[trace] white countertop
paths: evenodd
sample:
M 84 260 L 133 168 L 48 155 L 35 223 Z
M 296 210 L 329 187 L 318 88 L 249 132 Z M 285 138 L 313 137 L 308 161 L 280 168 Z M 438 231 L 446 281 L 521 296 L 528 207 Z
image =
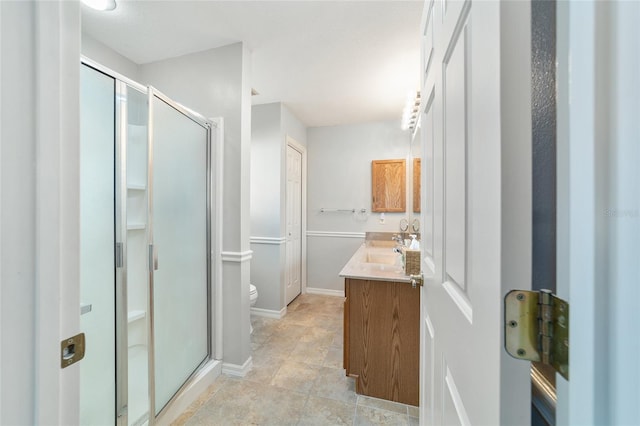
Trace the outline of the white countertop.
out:
M 409 276 L 405 275 L 404 271 L 399 260 L 389 265 L 399 254 L 393 253 L 393 246 L 382 247 L 363 243 L 344 267 L 338 275 L 342 277 L 358 279 L 388 281 L 408 283 L 411 282 Z

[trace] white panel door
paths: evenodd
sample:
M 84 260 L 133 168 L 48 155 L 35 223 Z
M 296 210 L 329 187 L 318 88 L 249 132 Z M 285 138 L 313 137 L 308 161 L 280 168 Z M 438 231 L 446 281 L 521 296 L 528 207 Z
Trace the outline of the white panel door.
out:
M 286 283 L 285 293 L 286 304 L 288 304 L 301 293 L 301 287 L 302 243 L 301 239 L 302 189 L 302 153 L 290 145 L 287 145 L 287 152 L 286 177 L 287 181 L 286 192 Z
M 435 425 L 479 425 L 524 424 L 529 422 L 529 363 L 507 360 L 502 341 L 502 298 L 505 285 L 503 248 L 510 245 L 511 236 L 504 232 L 504 212 L 508 201 L 503 195 L 505 153 L 503 149 L 502 77 L 501 30 L 505 16 L 500 2 L 448 1 L 426 1 L 423 17 L 422 94 L 422 133 L 424 154 L 422 196 L 424 203 L 422 211 L 425 286 L 422 295 L 421 360 L 421 423 Z M 531 172 L 525 168 L 512 177 L 513 183 L 530 182 L 527 176 L 517 176 Z M 522 282 L 530 281 L 529 271 L 524 267 Z M 525 186 L 517 189 L 526 195 L 530 188 Z

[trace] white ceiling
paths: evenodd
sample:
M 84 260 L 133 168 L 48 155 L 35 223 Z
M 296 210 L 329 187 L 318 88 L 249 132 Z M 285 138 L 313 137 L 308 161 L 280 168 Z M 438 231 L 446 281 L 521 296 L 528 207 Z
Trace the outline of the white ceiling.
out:
M 253 97 L 253 105 L 282 101 L 308 126 L 324 126 L 393 119 L 400 119 L 409 91 L 418 89 L 420 33 L 419 29 L 423 0 L 405 1 L 392 0 L 380 1 L 240 1 L 148 1 L 118 0 L 118 7 L 112 12 L 98 12 L 82 6 L 82 31 L 138 64 L 147 63 L 243 41 L 252 53 L 252 87 L 260 93 Z

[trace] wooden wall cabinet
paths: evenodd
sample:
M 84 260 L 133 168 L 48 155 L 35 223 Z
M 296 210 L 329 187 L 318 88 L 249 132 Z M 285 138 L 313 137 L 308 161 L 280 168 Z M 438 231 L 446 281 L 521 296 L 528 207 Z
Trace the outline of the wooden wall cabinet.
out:
M 393 159 L 391 160 L 372 160 L 372 212 L 406 212 L 406 159 Z
M 405 283 L 345 278 L 344 338 L 344 367 L 348 376 L 356 378 L 356 393 L 417 406 L 419 403 L 419 339 L 420 317 L 420 289 Z

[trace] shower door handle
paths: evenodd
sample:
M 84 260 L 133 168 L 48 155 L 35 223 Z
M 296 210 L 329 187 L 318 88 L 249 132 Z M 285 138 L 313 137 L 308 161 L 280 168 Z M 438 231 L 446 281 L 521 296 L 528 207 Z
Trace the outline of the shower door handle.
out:
M 150 246 L 149 244 L 149 270 L 153 271 L 158 270 L 158 257 L 157 248 L 155 245 L 151 244 Z

